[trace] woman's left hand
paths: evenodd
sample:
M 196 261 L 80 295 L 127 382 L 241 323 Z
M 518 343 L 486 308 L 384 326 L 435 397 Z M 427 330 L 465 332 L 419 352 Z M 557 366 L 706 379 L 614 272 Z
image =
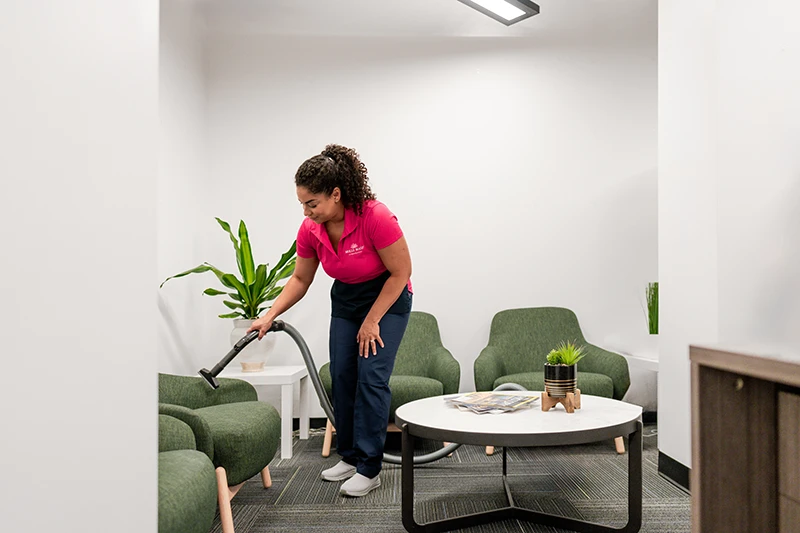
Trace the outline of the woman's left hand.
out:
M 377 346 L 379 345 L 383 348 L 384 344 L 380 336 L 380 330 L 378 322 L 372 322 L 364 321 L 357 335 L 357 341 L 359 345 L 359 355 L 368 358 L 370 354 L 373 355 L 377 355 Z

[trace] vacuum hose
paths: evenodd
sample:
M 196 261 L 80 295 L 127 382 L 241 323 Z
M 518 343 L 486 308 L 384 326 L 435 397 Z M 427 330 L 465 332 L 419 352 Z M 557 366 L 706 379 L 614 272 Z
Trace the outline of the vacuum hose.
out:
M 276 320 L 272 324 L 268 331 L 285 331 L 296 343 L 301 353 L 322 408 L 331 423 L 336 426 L 333 409 L 323 385 L 309 349 L 304 339 L 294 327 L 282 321 Z M 217 378 L 220 373 L 236 356 L 242 349 L 259 336 L 259 331 L 252 331 L 239 340 L 227 354 L 210 371 L 204 368 L 198 372 L 213 389 L 220 387 Z M 435 461 L 448 455 L 462 445 L 458 443 L 453 443 L 431 453 L 414 457 L 413 464 L 423 464 Z M 402 457 L 385 453 L 383 457 L 384 462 L 398 465 L 402 463 Z M 511 383 L 502 385 L 494 390 L 526 390 L 519 385 Z

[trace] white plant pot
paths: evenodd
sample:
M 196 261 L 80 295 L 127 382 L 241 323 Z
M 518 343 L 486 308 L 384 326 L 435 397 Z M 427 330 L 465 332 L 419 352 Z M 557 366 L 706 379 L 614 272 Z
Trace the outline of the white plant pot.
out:
M 235 358 L 241 363 L 242 372 L 257 372 L 263 370 L 266 361 L 273 349 L 276 339 L 275 335 L 269 333 L 260 340 L 254 340 L 243 349 Z M 230 335 L 230 342 L 232 347 L 245 336 L 248 330 L 255 320 L 249 319 L 233 319 L 234 327 Z

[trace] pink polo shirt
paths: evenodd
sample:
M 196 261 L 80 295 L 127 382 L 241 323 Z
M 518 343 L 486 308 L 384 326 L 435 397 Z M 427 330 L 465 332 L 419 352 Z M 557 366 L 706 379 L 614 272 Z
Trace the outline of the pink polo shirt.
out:
M 318 258 L 325 272 L 331 277 L 344 283 L 351 284 L 372 280 L 387 270 L 379 256 L 377 251 L 397 242 L 403 235 L 396 216 L 382 203 L 376 200 L 367 200 L 363 207 L 363 212 L 360 216 L 350 209 L 345 209 L 343 234 L 338 245 L 338 252 L 334 250 L 324 225 L 316 223 L 308 218 L 303 221 L 297 235 L 297 256 L 304 258 Z M 412 291 L 410 279 L 407 290 Z

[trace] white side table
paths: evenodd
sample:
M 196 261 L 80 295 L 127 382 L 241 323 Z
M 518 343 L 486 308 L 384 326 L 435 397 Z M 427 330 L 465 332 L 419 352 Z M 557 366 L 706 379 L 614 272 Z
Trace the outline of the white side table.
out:
M 292 433 L 294 385 L 299 384 L 299 415 L 300 439 L 307 440 L 309 436 L 309 393 L 307 368 L 303 365 L 292 365 L 288 366 L 268 366 L 259 372 L 243 372 L 239 369 L 225 369 L 218 377 L 240 379 L 246 381 L 255 386 L 268 385 L 279 385 L 281 389 L 281 459 L 287 459 L 292 457 Z

